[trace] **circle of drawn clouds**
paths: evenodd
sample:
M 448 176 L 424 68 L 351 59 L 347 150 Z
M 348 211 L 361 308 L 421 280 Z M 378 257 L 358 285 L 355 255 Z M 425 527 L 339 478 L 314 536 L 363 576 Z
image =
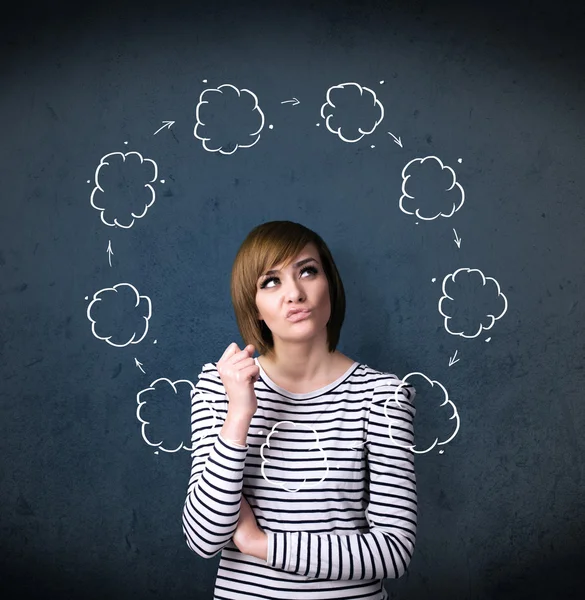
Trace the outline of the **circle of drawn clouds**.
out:
M 374 91 L 368 88 L 352 82 L 349 82 L 330 87 L 327 91 L 326 96 L 326 101 L 321 108 L 321 116 L 325 121 L 327 129 L 332 133 L 336 134 L 342 141 L 352 143 L 359 141 L 366 135 L 372 134 L 384 117 L 384 109 L 382 103 L 378 100 Z M 369 112 L 373 105 L 376 110 L 377 115 L 374 122 L 364 123 L 360 127 L 350 126 L 347 122 L 350 116 L 347 110 L 340 110 L 336 104 L 340 103 L 340 96 L 351 93 L 355 93 L 356 88 L 359 92 L 361 101 L 363 104 L 364 112 Z
M 124 228 L 131 228 L 135 219 L 142 219 L 155 201 L 156 194 L 151 184 L 158 178 L 158 168 L 156 162 L 151 159 L 143 158 L 139 152 L 133 151 L 125 153 L 117 151 L 104 155 L 95 171 L 95 185 L 90 197 L 91 206 L 100 211 L 100 216 L 103 223 L 109 226 L 118 226 Z M 143 168 L 145 184 L 129 190 L 124 200 L 133 206 L 121 206 L 117 201 L 116 206 L 117 215 L 111 214 L 112 208 L 107 209 L 105 205 L 108 193 L 117 194 L 120 183 L 119 175 L 127 168 L 127 159 L 134 160 L 136 156 Z M 110 171 L 116 170 L 117 177 L 108 177 Z M 110 185 L 105 183 L 106 179 Z
M 259 105 L 257 96 L 251 91 L 247 89 L 240 89 L 230 84 L 223 84 L 217 88 L 204 90 L 200 95 L 196 110 L 196 124 L 194 130 L 194 136 L 201 141 L 204 149 L 210 152 L 218 152 L 225 155 L 233 154 L 239 148 L 250 148 L 260 140 L 260 133 L 264 126 L 265 118 Z M 243 108 L 246 111 L 252 113 L 254 125 L 251 127 L 252 131 L 246 133 L 242 139 L 230 140 L 229 150 L 224 143 L 218 140 L 222 138 L 220 127 L 224 128 L 229 125 L 234 113 Z M 209 118 L 210 114 L 214 114 L 213 125 Z
M 132 285 L 128 283 L 119 283 L 110 288 L 105 288 L 95 293 L 92 300 L 87 308 L 87 318 L 90 320 L 93 334 L 96 338 L 102 340 L 115 347 L 122 347 L 132 344 L 138 344 L 143 340 L 148 331 L 148 324 L 152 314 L 152 308 L 150 298 L 146 296 L 141 296 L 136 288 Z M 102 305 L 114 303 L 114 309 L 118 305 L 122 306 L 121 294 L 132 294 L 136 300 L 133 308 L 143 320 L 143 328 L 139 331 L 134 332 L 129 339 L 123 340 L 113 341 L 114 336 L 121 334 L 110 333 L 105 335 L 98 333 L 98 329 L 102 332 L 109 332 L 114 328 L 113 324 L 107 322 L 109 319 L 96 315 Z M 135 317 L 135 315 L 126 314 L 123 318 L 128 319 Z M 114 311 L 119 317 L 119 311 Z
M 198 404 L 197 409 L 198 421 L 204 421 L 210 425 L 197 430 L 198 434 L 197 438 L 192 437 L 193 448 L 195 452 L 203 448 L 202 444 L 205 439 L 211 435 L 217 433 L 223 424 L 223 419 L 221 419 L 216 408 L 220 402 L 217 397 L 216 393 L 210 392 L 202 388 L 195 388 L 190 391 L 191 403 L 195 395 L 195 402 Z M 225 412 L 226 408 L 225 401 L 221 401 L 224 405 L 219 409 Z M 198 376 L 201 381 L 202 377 L 201 372 Z
M 393 443 L 398 446 L 412 450 L 414 453 L 421 454 L 427 453 L 438 445 L 443 445 L 448 443 L 457 435 L 460 425 L 460 420 L 456 406 L 449 398 L 446 388 L 438 381 L 429 379 L 427 376 L 419 372 L 413 372 L 405 376 L 397 388 L 389 388 L 392 392 L 384 404 L 384 412 L 385 416 L 388 421 L 388 434 Z M 392 427 L 395 423 L 398 428 L 401 422 L 395 420 L 388 413 L 388 407 L 390 403 L 394 404 L 399 408 L 404 408 L 400 402 L 399 397 L 400 392 L 408 383 L 408 379 L 416 375 L 423 377 L 431 386 L 438 385 L 443 394 L 444 400 L 439 404 L 440 408 L 445 407 L 445 418 L 450 421 L 453 420 L 453 433 L 446 439 L 439 441 L 438 437 L 426 448 L 422 450 L 417 450 L 415 445 L 402 444 L 395 439 L 392 434 Z M 420 398 L 420 385 L 417 384 L 417 398 Z
M 319 485 L 327 476 L 329 469 L 326 452 L 322 446 L 316 430 L 305 424 L 288 421 L 282 421 L 275 424 L 260 449 L 262 461 L 261 466 L 261 472 L 263 477 L 267 482 L 279 487 L 288 492 L 297 492 L 302 489 L 308 489 Z M 314 455 L 316 450 L 319 456 L 321 473 L 320 479 L 311 483 L 307 483 L 308 477 L 304 477 L 302 482 L 295 481 L 298 487 L 293 487 L 293 481 L 276 481 L 271 479 L 266 471 L 273 472 L 273 466 L 278 458 L 278 462 L 286 463 L 287 458 L 295 458 L 297 463 L 301 452 L 292 452 L 287 456 L 286 451 L 278 450 L 271 446 L 271 437 L 278 432 L 278 427 L 285 424 L 291 425 L 296 429 L 303 430 L 307 439 L 301 439 L 294 445 L 298 448 L 303 446 L 306 450 L 308 462 L 315 463 Z M 312 480 L 319 476 L 319 470 L 316 475 L 311 474 L 310 479 Z M 286 471 L 290 474 L 294 465 L 291 459 L 291 469 Z M 277 457 L 276 452 L 282 455 Z
M 441 217 L 450 217 L 464 205 L 465 194 L 463 187 L 457 182 L 455 172 L 451 167 L 447 166 L 436 156 L 428 156 L 424 158 L 416 158 L 407 163 L 402 171 L 402 194 L 399 204 L 401 210 L 407 214 L 414 214 L 419 218 L 425 220 L 431 220 Z M 432 193 L 430 198 L 428 192 L 422 197 L 418 197 L 412 188 L 421 183 L 428 178 L 425 169 L 436 172 L 440 168 L 440 178 L 441 182 Z
M 167 422 L 161 422 L 161 416 L 176 410 L 176 406 L 181 403 L 185 406 L 185 421 L 189 420 L 189 413 L 190 399 L 195 390 L 194 384 L 188 380 L 178 380 L 173 382 L 166 378 L 159 378 L 152 382 L 149 387 L 142 390 L 137 394 L 137 405 L 136 415 L 141 424 L 142 437 L 146 443 L 165 452 L 171 453 L 182 449 L 190 451 L 194 449 L 184 443 L 179 432 Z M 178 400 L 172 406 L 168 406 L 168 390 L 169 386 Z M 146 418 L 152 413 L 159 416 L 159 422 L 154 423 Z M 154 427 L 162 439 L 152 439 L 154 435 L 153 431 Z M 163 431 L 164 435 L 159 432 Z
M 448 333 L 466 338 L 473 338 L 479 336 L 483 330 L 489 330 L 494 325 L 495 321 L 501 318 L 507 310 L 507 298 L 501 291 L 499 284 L 494 278 L 485 276 L 479 269 L 459 268 L 454 273 L 446 275 L 443 280 L 442 287 L 443 296 L 439 299 L 438 306 L 439 313 L 444 317 L 444 326 Z M 485 322 L 473 323 L 465 323 L 466 329 L 475 328 L 475 333 L 468 333 L 464 330 L 456 330 L 452 323 L 458 300 L 458 285 L 466 282 L 461 281 L 472 277 L 476 273 L 480 275 L 484 291 L 490 301 L 491 306 L 498 307 L 495 311 L 484 316 Z

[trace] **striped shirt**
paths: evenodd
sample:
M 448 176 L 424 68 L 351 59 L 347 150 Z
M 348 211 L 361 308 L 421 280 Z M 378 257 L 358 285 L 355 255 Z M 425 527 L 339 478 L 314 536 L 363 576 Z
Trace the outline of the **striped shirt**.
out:
M 272 382 L 255 358 L 261 375 L 254 385 L 259 405 L 249 427 L 246 447 L 226 441 L 218 434 L 227 414 L 228 400 L 215 363 L 204 364 L 192 396 L 191 419 L 192 441 L 192 467 L 181 521 L 189 548 L 206 559 L 222 551 L 214 591 L 214 600 L 263 599 L 336 599 L 382 600 L 388 597 L 383 585 L 384 578 L 399 578 L 410 562 L 415 542 L 417 518 L 416 483 L 413 452 L 414 388 L 393 375 L 356 362 L 336 381 L 311 393 L 290 393 Z M 231 539 L 238 523 L 241 494 L 247 498 L 260 528 L 267 534 L 267 561 L 241 553 Z

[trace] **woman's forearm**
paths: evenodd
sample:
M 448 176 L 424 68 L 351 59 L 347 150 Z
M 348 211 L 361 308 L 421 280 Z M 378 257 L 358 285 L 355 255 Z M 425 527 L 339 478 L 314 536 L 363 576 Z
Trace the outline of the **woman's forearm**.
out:
M 232 413 L 228 410 L 226 418 L 220 432 L 221 437 L 227 442 L 231 442 L 237 445 L 244 447 L 247 445 L 247 436 L 252 417 L 250 416 L 238 413 Z

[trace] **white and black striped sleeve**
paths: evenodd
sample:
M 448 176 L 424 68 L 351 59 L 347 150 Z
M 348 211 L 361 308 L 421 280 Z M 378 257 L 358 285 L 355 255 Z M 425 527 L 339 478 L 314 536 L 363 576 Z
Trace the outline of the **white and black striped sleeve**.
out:
M 369 476 L 369 500 L 366 514 L 370 531 L 350 535 L 316 534 L 305 532 L 268 532 L 268 550 L 267 563 L 275 568 L 311 578 L 335 580 L 365 580 L 385 578 L 397 578 L 403 575 L 412 557 L 416 537 L 417 515 L 416 483 L 413 452 L 414 438 L 413 423 L 415 414 L 414 401 L 415 389 L 395 378 L 383 380 L 374 390 L 368 416 L 366 445 Z
M 238 524 L 245 461 L 249 446 L 242 447 L 226 441 L 219 434 L 227 413 L 227 402 L 223 385 L 214 365 L 207 362 L 200 374 L 191 401 L 192 463 L 187 496 L 183 507 L 182 520 L 183 531 L 189 548 L 204 558 L 209 558 L 217 554 L 231 539 Z

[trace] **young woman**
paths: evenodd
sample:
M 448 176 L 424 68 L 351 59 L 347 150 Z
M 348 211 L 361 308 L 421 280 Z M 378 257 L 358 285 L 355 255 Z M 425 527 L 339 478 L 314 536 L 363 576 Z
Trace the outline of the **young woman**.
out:
M 205 559 L 222 552 L 215 584 L 215 600 L 258 599 L 345 599 L 380 600 L 388 597 L 383 585 L 384 578 L 398 578 L 406 571 L 414 549 L 417 517 L 416 488 L 413 454 L 414 389 L 394 375 L 355 361 L 336 350 L 345 311 L 345 291 L 330 251 L 319 235 L 298 223 L 277 220 L 254 228 L 240 247 L 232 269 L 231 293 L 241 337 L 248 345 L 241 351 L 235 342 L 228 346 L 218 362 L 203 365 L 192 398 L 192 468 L 182 519 L 188 547 Z

